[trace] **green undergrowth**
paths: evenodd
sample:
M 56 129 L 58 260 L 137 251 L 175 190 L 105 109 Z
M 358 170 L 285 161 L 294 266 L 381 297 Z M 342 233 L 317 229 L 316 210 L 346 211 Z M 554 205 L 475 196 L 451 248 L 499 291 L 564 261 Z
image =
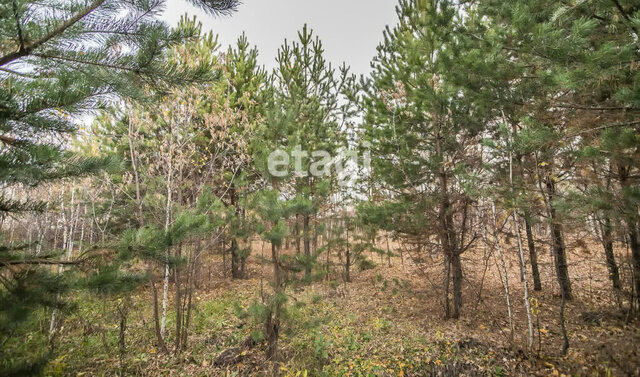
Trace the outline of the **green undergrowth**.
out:
M 422 376 L 455 366 L 487 375 L 501 375 L 501 368 L 495 361 L 492 354 L 480 348 L 461 348 L 456 340 L 448 340 L 436 329 L 420 329 L 411 323 L 391 320 L 391 315 L 383 310 L 376 313 L 357 313 L 350 305 L 347 298 L 336 299 L 310 289 L 290 298 L 279 344 L 282 376 Z M 167 319 L 167 335 L 165 341 L 172 354 L 161 356 L 155 344 L 152 304 L 149 298 L 138 294 L 131 297 L 127 324 L 124 372 L 131 375 L 149 374 L 149 368 L 156 368 L 151 375 L 210 375 L 213 361 L 220 352 L 233 347 L 243 347 L 248 336 L 260 341 L 258 323 L 253 323 L 239 314 L 239 308 L 249 308 L 258 297 L 257 292 L 240 293 L 229 291 L 216 298 L 202 299 L 197 295 L 194 299 L 187 350 L 176 356 L 173 352 L 175 317 L 172 310 Z M 119 345 L 120 319 L 117 309 L 121 299 L 106 299 L 88 295 L 75 298 L 78 304 L 76 310 L 65 317 L 64 325 L 54 341 L 52 357 L 45 369 L 45 376 L 117 375 L 120 371 Z M 40 350 L 51 348 L 50 340 L 42 335 L 51 314 L 43 311 L 33 322 L 31 335 L 22 343 L 9 344 L 8 347 L 29 347 Z M 259 343 L 248 350 L 254 360 L 264 359 L 264 344 Z M 231 375 L 247 375 L 247 365 L 239 364 L 228 368 Z

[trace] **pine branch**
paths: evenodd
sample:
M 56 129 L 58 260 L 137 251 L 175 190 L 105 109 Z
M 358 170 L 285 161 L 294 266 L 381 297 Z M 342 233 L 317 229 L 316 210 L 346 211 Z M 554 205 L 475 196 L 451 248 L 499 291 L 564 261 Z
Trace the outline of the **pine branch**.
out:
M 71 261 L 58 260 L 40 259 L 20 260 L 6 261 L 0 262 L 2 264 L 7 266 L 24 265 L 77 265 L 85 262 L 89 259 L 87 258 L 83 259 Z
M 616 123 L 605 125 L 585 130 L 569 135 L 570 137 L 574 137 L 579 135 L 586 134 L 598 131 L 612 128 L 621 127 L 635 126 L 640 125 L 640 121 L 629 121 L 631 122 L 626 122 Z
M 6 72 L 7 73 L 25 78 L 35 79 L 38 77 L 36 76 L 18 72 L 13 70 L 1 67 L 0 66 L 0 71 Z
M 0 67 L 12 62 L 17 59 L 30 55 L 33 51 L 64 32 L 69 28 L 88 15 L 101 5 L 103 4 L 105 0 L 95 0 L 92 4 L 51 31 L 39 39 L 27 45 L 21 44 L 18 50 L 14 52 L 1 57 L 0 58 Z
M 242 3 L 238 0 L 188 0 L 189 2 L 205 11 L 207 13 L 213 15 L 228 15 L 236 11 L 238 6 Z
M 103 62 L 97 62 L 81 59 L 45 54 L 35 53 L 31 55 L 41 58 L 46 59 L 56 60 L 66 62 L 76 63 L 80 64 L 97 66 L 99 67 L 132 72 L 133 73 L 140 73 L 139 70 L 124 66 L 120 66 Z
M 640 108 L 627 107 L 623 106 L 607 106 L 609 107 L 601 106 L 586 106 L 577 104 L 560 102 L 552 105 L 553 107 L 571 109 L 581 110 L 598 111 L 640 111 Z

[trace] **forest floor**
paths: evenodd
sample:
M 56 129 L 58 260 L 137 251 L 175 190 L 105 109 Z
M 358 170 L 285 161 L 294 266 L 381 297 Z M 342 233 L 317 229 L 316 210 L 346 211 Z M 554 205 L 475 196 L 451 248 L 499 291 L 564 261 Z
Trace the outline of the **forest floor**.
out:
M 346 284 L 333 275 L 334 282 L 319 282 L 290 291 L 289 309 L 279 344 L 279 374 L 286 376 L 342 376 L 509 375 L 516 376 L 539 375 L 621 376 L 640 375 L 640 320 L 628 317 L 619 307 L 609 281 L 601 249 L 578 235 L 568 249 L 571 275 L 575 299 L 566 305 L 566 322 L 570 343 L 568 355 L 562 356 L 562 338 L 559 321 L 560 297 L 548 248 L 540 248 L 539 255 L 544 290 L 532 293 L 540 313 L 533 316 L 535 338 L 532 350 L 527 350 L 527 325 L 515 243 L 505 246 L 514 322 L 512 342 L 503 288 L 495 256 L 480 248 L 464 253 L 464 305 L 460 320 L 443 319 L 442 289 L 442 265 L 436 256 L 415 259 L 406 254 L 388 259 L 366 254 L 377 266 L 361 271 L 354 267 L 352 283 Z M 222 258 L 217 256 L 206 262 L 203 272 L 203 286 L 196 294 L 187 349 L 179 355 L 161 354 L 154 345 L 150 291 L 142 289 L 132 296 L 126 336 L 126 356 L 124 360 L 126 375 L 157 376 L 236 376 L 271 375 L 272 364 L 264 359 L 264 344 L 251 345 L 246 340 L 258 326 L 238 313 L 260 298 L 260 289 L 268 289 L 270 266 L 258 263 L 261 249 L 257 244 L 247 266 L 248 279 L 238 280 L 223 277 Z M 48 375 L 92 376 L 117 375 L 121 367 L 118 350 L 119 325 L 117 300 L 87 297 L 67 319 L 58 340 L 56 359 L 47 366 Z M 221 352 L 235 348 L 237 362 L 225 366 L 213 365 Z M 624 278 L 628 279 L 628 254 L 621 248 L 618 258 Z M 167 345 L 172 351 L 175 319 L 169 315 L 167 325 Z M 628 306 L 628 299 L 622 298 L 623 307 Z

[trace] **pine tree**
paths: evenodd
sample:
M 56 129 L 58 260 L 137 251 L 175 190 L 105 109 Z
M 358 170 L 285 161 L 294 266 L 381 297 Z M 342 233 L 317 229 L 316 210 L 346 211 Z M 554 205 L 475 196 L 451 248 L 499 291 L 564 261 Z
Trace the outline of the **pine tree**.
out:
M 629 178 L 637 167 L 632 144 L 638 133 L 636 118 L 638 103 L 637 91 L 633 89 L 639 77 L 633 62 L 638 56 L 638 7 L 631 2 L 615 0 L 610 2 L 588 1 L 579 4 L 549 3 L 544 1 L 486 2 L 480 6 L 480 13 L 491 20 L 491 33 L 483 34 L 483 39 L 497 37 L 509 56 L 520 68 L 521 81 L 514 85 L 522 94 L 518 103 L 522 110 L 516 118 L 524 127 L 520 143 L 534 159 L 530 166 L 538 180 L 540 194 L 544 195 L 549 219 L 558 280 L 564 296 L 569 299 L 572 295 L 567 267 L 563 225 L 571 220 L 571 213 L 564 210 L 578 204 L 565 198 L 577 198 L 569 193 L 575 190 L 572 180 L 587 186 L 586 196 L 592 199 L 592 214 L 585 213 L 583 221 L 594 215 L 610 239 L 611 233 L 609 218 L 613 212 L 624 213 L 624 227 L 632 250 L 637 250 L 638 208 L 637 195 Z M 611 275 L 615 275 L 615 263 L 608 240 L 603 247 Z M 639 251 L 634 254 L 634 266 L 640 266 Z M 609 210 L 597 204 L 610 202 Z
M 287 40 L 279 50 L 277 59 L 278 65 L 274 73 L 275 100 L 279 109 L 276 115 L 282 119 L 285 126 L 282 142 L 278 147 L 283 148 L 292 156 L 291 167 L 295 170 L 291 189 L 295 199 L 296 214 L 302 218 L 302 233 L 304 256 L 310 260 L 315 258 L 311 251 L 312 228 L 311 221 L 327 198 L 331 181 L 336 176 L 331 173 L 329 157 L 337 154 L 339 147 L 345 145 L 339 117 L 341 106 L 339 100 L 342 88 L 350 76 L 346 67 L 342 68 L 338 78 L 334 68 L 324 59 L 324 49 L 321 41 L 306 24 L 298 34 L 298 40 L 290 43 Z M 306 270 L 307 275 L 312 271 Z
M 447 1 L 401 1 L 398 11 L 399 25 L 386 31 L 373 65 L 374 69 L 365 97 L 365 136 L 372 146 L 372 166 L 375 182 L 382 191 L 390 194 L 388 201 L 377 207 L 392 217 L 393 230 L 416 246 L 428 244 L 431 237 L 436 237 L 443 256 L 445 271 L 444 307 L 446 316 L 456 318 L 461 314 L 463 276 L 461 255 L 476 238 L 469 231 L 467 216 L 473 199 L 474 171 L 477 167 L 471 157 L 478 144 L 477 135 L 482 128 L 483 114 L 461 94 L 465 88 L 458 85 L 451 69 L 462 54 L 453 35 L 459 22 L 457 11 L 453 4 Z M 453 281 L 453 312 L 449 311 L 449 282 Z
M 224 170 L 221 181 L 217 183 L 218 190 L 230 207 L 234 212 L 234 219 L 229 228 L 231 240 L 231 269 L 233 278 L 241 278 L 245 276 L 245 263 L 250 251 L 248 238 L 251 234 L 251 226 L 246 217 L 246 199 L 251 192 L 256 190 L 257 185 L 254 181 L 259 181 L 259 177 L 253 165 L 249 141 L 254 137 L 257 126 L 264 120 L 265 105 L 269 101 L 265 98 L 266 78 L 265 70 L 257 64 L 258 50 L 251 47 L 244 33 L 238 40 L 235 47 L 228 48 L 224 65 L 224 75 L 220 83 L 225 86 L 224 103 L 219 103 L 217 107 L 228 114 L 233 114 L 222 140 L 217 139 L 211 135 L 213 139 L 231 146 L 223 161 Z
M 108 164 L 108 159 L 81 156 L 68 151 L 68 141 L 77 131 L 78 118 L 88 111 L 100 109 L 107 102 L 122 99 L 145 100 L 148 86 L 161 93 L 176 84 L 207 79 L 211 70 L 206 64 L 188 68 L 179 67 L 163 58 L 167 50 L 179 43 L 196 37 L 199 32 L 197 25 L 173 30 L 155 19 L 164 4 L 160 1 L 53 1 L 45 4 L 28 0 L 4 2 L 0 7 L 0 76 L 2 80 L 0 87 L 0 179 L 3 189 L 0 199 L 0 219 L 26 211 L 43 209 L 44 205 L 36 201 L 20 201 L 8 195 L 8 187 L 34 187 L 56 179 L 75 178 L 95 172 Z M 0 254 L 3 272 L 6 266 L 13 266 L 10 280 L 3 279 L 2 322 L 10 325 L 1 333 L 3 338 L 16 335 L 16 325 L 28 319 L 33 308 L 43 305 L 56 307 L 64 304 L 50 297 L 57 297 L 65 285 L 61 276 L 52 276 L 38 265 L 63 264 L 56 259 L 57 253 L 45 252 L 36 258 L 21 252 L 20 247 L 2 244 Z M 46 357 L 34 360 L 43 355 L 32 355 L 31 359 L 17 359 L 9 365 L 2 366 L 8 374 L 21 375 L 35 373 L 43 364 Z M 238 2 L 231 0 L 194 0 L 195 4 L 213 14 L 225 14 L 234 10 Z M 4 305 L 12 301 L 23 303 L 19 305 Z M 69 266 L 81 261 L 68 261 Z

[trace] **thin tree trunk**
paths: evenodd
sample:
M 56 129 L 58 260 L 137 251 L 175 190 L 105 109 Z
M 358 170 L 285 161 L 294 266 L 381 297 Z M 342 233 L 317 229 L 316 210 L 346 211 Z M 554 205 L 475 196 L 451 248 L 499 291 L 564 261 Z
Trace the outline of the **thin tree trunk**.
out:
M 273 311 L 267 319 L 265 331 L 267 336 L 267 358 L 276 361 L 277 359 L 277 345 L 279 334 L 280 310 L 280 300 L 276 298 L 274 301 Z M 272 258 L 274 287 L 274 294 L 278 295 L 282 294 L 282 285 L 279 266 L 278 248 L 275 243 L 272 243 Z
M 118 311 L 120 318 L 120 323 L 119 330 L 120 328 L 118 346 L 119 350 L 120 372 L 121 377 L 125 376 L 125 372 L 126 366 L 125 362 L 126 352 L 126 339 L 127 319 L 129 308 L 129 299 L 128 294 L 122 303 L 118 307 Z
M 460 253 L 454 252 L 452 256 L 451 265 L 452 269 L 453 289 L 453 309 L 452 318 L 456 319 L 459 318 L 460 312 L 462 305 L 462 288 L 463 276 L 461 262 Z
M 174 146 L 173 139 L 173 120 L 170 123 L 169 145 L 168 158 L 168 167 L 166 181 L 166 187 L 167 193 L 165 211 L 165 224 L 164 228 L 165 232 L 168 232 L 171 218 L 172 194 L 173 158 L 173 150 Z M 162 307 L 162 312 L 160 330 L 161 335 L 164 336 L 166 324 L 166 316 L 168 300 L 169 277 L 170 269 L 169 264 L 170 248 L 165 249 L 165 264 L 163 288 Z
M 230 253 L 231 257 L 231 270 L 233 279 L 238 279 L 242 278 L 241 269 L 241 259 L 239 253 L 239 249 L 238 242 L 234 236 L 231 241 Z
M 307 258 L 311 257 L 310 238 L 310 215 L 306 214 L 303 217 L 303 231 L 304 253 Z M 311 268 L 308 266 L 305 270 L 305 276 L 309 276 L 311 272 Z M 309 262 L 307 259 L 307 263 Z
M 385 237 L 386 241 L 386 245 L 388 261 L 388 267 L 392 267 L 391 258 L 391 254 L 389 240 L 388 236 Z
M 523 278 L 523 297 L 527 316 L 528 334 L 529 332 L 528 343 L 528 348 L 532 350 L 533 342 L 533 323 L 531 313 L 530 303 L 529 298 L 529 291 L 527 278 L 526 273 L 526 264 L 522 242 L 521 237 L 519 222 L 515 209 L 513 212 L 513 220 L 515 227 L 518 245 L 520 267 Z
M 529 214 L 525 213 L 524 220 L 525 218 L 525 228 L 529 253 L 532 272 L 533 279 L 534 283 L 534 291 L 541 291 L 542 289 L 541 281 L 538 263 L 537 256 L 533 234 L 531 226 L 531 219 Z
M 602 220 L 601 231 L 602 237 L 601 241 L 605 252 L 605 256 L 606 262 L 609 272 L 609 277 L 612 282 L 614 289 L 619 290 L 621 287 L 619 271 L 615 258 L 614 250 L 613 245 L 613 236 L 612 231 L 611 220 L 606 214 Z
M 295 236 L 296 249 L 296 253 L 299 254 L 301 253 L 300 231 L 299 216 L 300 215 L 296 214 L 295 224 L 294 228 Z
M 345 282 L 351 282 L 350 272 L 351 262 L 350 248 L 349 241 L 349 235 L 348 224 L 345 223 L 346 235 L 346 248 L 345 259 L 346 257 L 345 264 Z
M 523 286 L 523 298 L 527 316 L 528 334 L 529 334 L 528 341 L 528 348 L 532 350 L 533 344 L 533 324 L 529 299 L 529 294 L 528 283 L 526 273 L 526 262 L 522 242 L 519 220 L 517 214 L 517 210 L 514 208 L 512 215 L 516 233 L 521 274 Z M 509 176 L 512 193 L 516 193 L 513 180 L 513 155 L 511 151 L 509 153 Z M 511 134 L 510 140 L 513 135 Z
M 182 340 L 182 330 L 183 321 L 182 314 L 183 316 L 182 305 L 182 284 L 181 273 L 180 268 L 176 266 L 173 270 L 174 270 L 174 274 L 175 290 L 174 294 L 175 296 L 176 325 L 175 344 L 175 354 L 179 354 L 182 348 L 181 344 Z M 183 244 L 180 242 L 176 249 L 177 251 L 178 257 L 181 257 Z
M 450 302 L 449 298 L 450 290 L 451 263 L 448 256 L 445 253 L 444 258 L 444 270 L 445 268 L 443 286 L 444 284 L 444 304 L 443 302 L 444 308 L 445 318 L 451 318 L 450 306 Z
M 328 281 L 330 278 L 330 260 L 332 241 L 333 221 L 335 221 L 331 218 L 327 221 L 329 221 L 327 235 L 326 246 L 327 244 L 326 257 L 326 280 Z
M 137 165 L 137 155 L 133 143 L 134 132 L 133 131 L 133 123 L 130 119 L 128 130 L 129 135 L 128 139 L 129 143 L 130 156 L 134 178 L 136 198 L 137 215 L 140 228 L 143 226 L 143 219 L 142 204 L 140 186 L 140 182 Z
M 556 193 L 555 184 L 550 175 L 547 174 L 546 183 L 548 202 L 547 200 L 550 223 L 550 227 L 553 255 L 555 263 L 557 279 L 561 290 L 563 293 L 565 300 L 572 300 L 573 297 L 572 292 L 571 282 L 569 277 L 563 229 L 553 202 L 555 199 Z
M 633 288 L 635 292 L 635 298 L 636 304 L 640 309 L 640 233 L 638 229 L 638 206 L 630 200 L 625 200 L 626 211 L 629 211 L 626 220 L 628 230 L 629 246 L 631 250 L 631 254 L 633 273 Z M 629 180 L 629 168 L 619 167 L 619 177 L 622 188 L 627 189 L 631 188 L 632 183 Z
M 510 296 L 510 289 L 507 270 L 501 245 L 499 241 L 497 227 L 497 217 L 495 203 L 492 202 L 493 234 L 496 249 L 500 263 L 501 272 L 504 278 L 503 281 L 503 286 L 505 290 L 505 294 L 506 300 L 510 331 L 510 340 L 513 345 L 514 331 L 512 309 L 511 301 Z
M 153 302 L 154 327 L 155 332 L 157 341 L 157 345 L 160 350 L 164 353 L 168 353 L 168 351 L 165 343 L 163 337 L 161 330 L 159 317 L 158 300 L 158 292 L 156 287 L 155 282 L 152 277 L 151 283 Z
M 460 253 L 457 247 L 457 237 L 454 229 L 452 207 L 449 196 L 448 185 L 448 179 L 444 164 L 441 164 L 438 174 L 441 200 L 438 215 L 439 226 L 438 233 L 443 253 L 451 264 L 453 283 L 453 293 L 454 303 L 452 318 L 457 319 L 459 316 L 462 304 L 462 268 L 460 260 Z M 444 159 L 441 141 L 440 130 L 438 130 L 436 137 L 436 155 Z
M 187 285 L 188 289 L 186 303 L 186 313 L 183 328 L 183 336 L 182 345 L 183 349 L 186 349 L 187 345 L 189 327 L 190 323 L 192 308 L 192 303 L 193 293 L 196 287 L 197 271 L 197 267 L 200 259 L 200 255 L 202 251 L 201 239 L 199 237 L 196 242 L 196 246 L 193 255 L 193 259 L 189 270 L 190 272 Z

